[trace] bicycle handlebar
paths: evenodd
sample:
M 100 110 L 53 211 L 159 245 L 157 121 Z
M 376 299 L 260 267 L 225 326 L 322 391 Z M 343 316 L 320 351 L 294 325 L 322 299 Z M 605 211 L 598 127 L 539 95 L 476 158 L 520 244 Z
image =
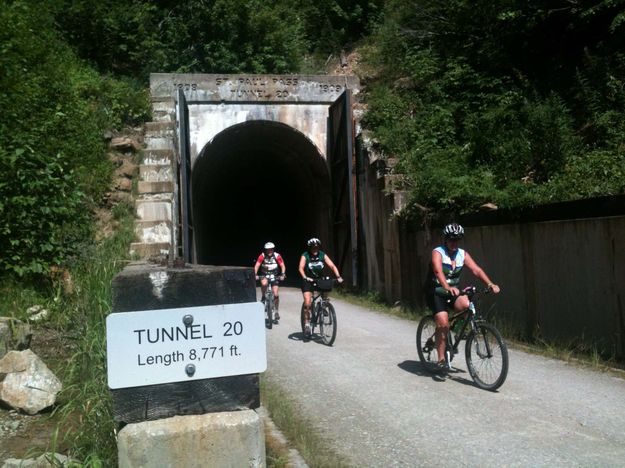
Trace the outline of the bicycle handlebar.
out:
M 323 291 L 328 292 L 332 289 L 338 284 L 341 284 L 337 278 L 333 278 L 328 276 L 324 277 L 316 278 L 307 278 L 307 281 L 310 281 L 313 287 L 317 291 Z M 326 284 L 320 286 L 319 283 L 321 281 L 330 282 L 330 285 Z
M 257 275 L 259 279 L 263 278 L 267 278 L 271 280 L 278 280 L 282 281 L 286 278 L 286 274 L 278 274 L 280 275 L 272 273 L 268 274 L 262 275 Z
M 464 295 L 468 296 L 469 299 L 471 299 L 477 294 L 481 295 L 482 294 L 488 294 L 491 292 L 491 288 L 487 287 L 482 289 L 478 289 L 478 287 L 474 286 L 467 286 L 461 290 L 459 296 Z

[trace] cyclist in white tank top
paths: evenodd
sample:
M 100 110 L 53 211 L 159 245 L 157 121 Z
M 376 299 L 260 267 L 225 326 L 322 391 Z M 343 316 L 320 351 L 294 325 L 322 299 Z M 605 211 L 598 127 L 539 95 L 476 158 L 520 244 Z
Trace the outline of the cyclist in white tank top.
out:
M 464 238 L 464 230 L 461 225 L 454 223 L 445 226 L 443 230 L 444 244 L 432 250 L 429 289 L 426 298 L 429 306 L 432 311 L 436 325 L 436 343 L 438 351 L 438 356 L 444 356 L 446 339 L 449 329 L 448 310 L 453 309 L 459 312 L 469 307 L 469 298 L 465 295 L 460 295 L 459 285 L 461 272 L 465 266 L 479 279 L 483 281 L 495 294 L 500 292 L 499 286 L 493 283 L 484 271 L 465 250 L 458 247 L 460 239 Z M 439 368 L 444 370 L 444 360 Z

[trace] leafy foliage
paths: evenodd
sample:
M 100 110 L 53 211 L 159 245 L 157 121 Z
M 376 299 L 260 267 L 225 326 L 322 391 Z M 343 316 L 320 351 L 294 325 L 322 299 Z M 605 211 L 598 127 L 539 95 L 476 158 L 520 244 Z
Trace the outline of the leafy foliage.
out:
M 26 276 L 45 273 L 51 265 L 63 264 L 78 256 L 92 233 L 90 208 L 108 186 L 112 168 L 106 156 L 102 135 L 105 128 L 146 117 L 147 101 L 128 99 L 135 94 L 128 83 L 100 77 L 78 60 L 57 32 L 52 14 L 40 5 L 32 5 L 28 2 L 2 2 L 0 9 L 0 98 L 3 117 L 0 121 L 0 253 L 0 272 Z
M 416 3 L 387 2 L 384 20 L 372 40 L 373 55 L 369 60 L 380 68 L 379 78 L 370 84 L 366 122 L 384 152 L 400 158 L 400 167 L 408 176 L 413 201 L 437 210 L 467 212 L 486 202 L 494 202 L 506 208 L 546 202 L 625 192 L 625 184 L 619 177 L 625 168 L 623 107 L 625 94 L 622 78 L 625 71 L 623 23 L 625 2 L 607 0 L 602 2 L 532 1 L 508 0 L 504 2 L 453 0 L 446 2 L 423 0 Z M 606 181 L 606 173 L 615 175 Z
M 273 2 L 258 0 L 191 0 L 186 2 L 134 0 L 105 0 L 95 3 L 88 0 L 50 0 L 56 11 L 56 18 L 68 41 L 75 46 L 79 55 L 95 64 L 101 72 L 147 79 L 148 72 L 255 73 L 293 73 L 299 70 L 307 53 L 316 52 L 329 53 L 346 43 L 355 41 L 371 28 L 374 20 L 381 11 L 382 0 L 323 0 L 316 2 L 297 0 L 280 0 Z

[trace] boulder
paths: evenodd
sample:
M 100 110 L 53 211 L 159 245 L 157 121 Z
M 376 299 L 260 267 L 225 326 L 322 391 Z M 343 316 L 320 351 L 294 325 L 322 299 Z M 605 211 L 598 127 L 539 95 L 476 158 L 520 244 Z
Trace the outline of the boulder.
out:
M 125 192 L 130 192 L 132 189 L 132 180 L 125 178 L 121 178 L 117 180 L 116 186 L 116 190 L 119 190 Z
M 9 351 L 0 361 L 0 400 L 11 407 L 25 412 L 32 415 L 54 404 L 58 393 L 62 388 L 62 384 L 37 355 L 30 350 L 22 351 Z
M 141 150 L 142 146 L 138 139 L 133 138 L 129 137 L 117 137 L 111 139 L 110 146 L 117 151 L 128 151 L 137 152 Z
M 115 171 L 115 176 L 123 178 L 133 178 L 137 174 L 138 170 L 138 165 L 127 159 L 125 159 L 119 167 Z
M 12 317 L 0 317 L 0 359 L 10 351 L 15 350 L 21 350 L 28 349 L 32 338 L 32 331 L 30 326 Z

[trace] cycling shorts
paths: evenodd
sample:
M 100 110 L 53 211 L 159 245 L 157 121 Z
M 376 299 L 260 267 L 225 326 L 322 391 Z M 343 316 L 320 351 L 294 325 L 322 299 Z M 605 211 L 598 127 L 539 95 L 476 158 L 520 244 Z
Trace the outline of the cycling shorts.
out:
M 427 295 L 426 299 L 427 305 L 430 309 L 433 315 L 439 312 L 445 311 L 449 312 L 453 307 L 453 305 L 458 297 L 459 296 L 452 296 L 444 297 L 439 295 L 432 291 Z
M 314 290 L 314 283 L 312 282 L 310 282 L 304 279 L 302 279 L 302 283 L 301 288 L 302 293 L 307 292 L 313 292 Z

